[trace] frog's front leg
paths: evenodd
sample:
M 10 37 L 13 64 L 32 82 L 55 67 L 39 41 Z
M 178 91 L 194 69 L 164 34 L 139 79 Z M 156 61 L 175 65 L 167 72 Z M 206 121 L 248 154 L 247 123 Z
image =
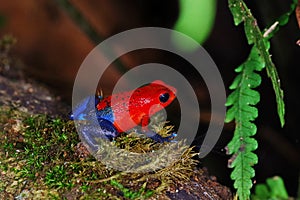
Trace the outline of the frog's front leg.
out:
M 148 129 L 148 126 L 150 121 L 150 117 L 148 115 L 144 115 L 141 121 L 141 122 L 143 133 L 149 138 L 150 138 L 155 141 L 159 143 L 170 142 L 174 141 L 171 139 L 175 137 L 178 135 L 176 133 L 172 133 L 170 136 L 164 137 L 163 137 L 157 133 Z

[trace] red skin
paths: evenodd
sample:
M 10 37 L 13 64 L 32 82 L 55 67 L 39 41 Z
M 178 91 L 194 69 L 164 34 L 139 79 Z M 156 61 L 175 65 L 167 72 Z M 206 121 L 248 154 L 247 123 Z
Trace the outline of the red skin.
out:
M 157 112 L 161 110 L 170 104 L 176 97 L 176 90 L 174 87 L 170 86 L 159 80 L 156 81 L 132 91 L 125 92 L 117 94 L 107 97 L 98 103 L 96 107 L 100 111 L 113 112 L 113 119 L 107 119 L 112 122 L 115 127 L 119 132 L 123 132 L 128 130 L 140 124 L 145 132 L 149 129 L 147 128 L 151 116 Z M 167 101 L 161 101 L 160 96 L 167 93 L 169 97 L 164 99 Z

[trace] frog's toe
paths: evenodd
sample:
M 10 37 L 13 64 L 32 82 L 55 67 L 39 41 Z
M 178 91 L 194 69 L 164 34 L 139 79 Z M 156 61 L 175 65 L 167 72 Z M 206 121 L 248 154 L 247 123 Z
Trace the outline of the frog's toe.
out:
M 176 132 L 172 133 L 170 136 L 164 137 L 169 140 L 166 142 L 176 142 L 178 141 L 174 139 L 177 135 L 177 133 Z
M 172 133 L 171 135 L 166 137 L 162 137 L 162 136 L 152 131 L 149 131 L 145 133 L 146 136 L 159 143 L 170 142 L 177 142 L 172 139 L 178 135 L 176 133 Z
M 178 133 L 174 132 L 169 136 L 167 137 L 169 138 L 173 138 L 177 136 L 177 134 Z

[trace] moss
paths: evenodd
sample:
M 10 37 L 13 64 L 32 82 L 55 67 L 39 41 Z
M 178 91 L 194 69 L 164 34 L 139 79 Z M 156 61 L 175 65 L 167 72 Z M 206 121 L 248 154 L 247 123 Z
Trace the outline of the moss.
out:
M 136 199 L 147 198 L 153 194 L 158 195 L 162 194 L 171 186 L 181 182 L 185 182 L 193 174 L 193 170 L 197 163 L 195 160 L 191 159 L 195 154 L 192 153 L 192 149 L 184 145 L 180 145 L 179 152 L 184 152 L 179 159 L 174 160 L 167 168 L 158 169 L 154 172 L 140 173 L 128 173 L 115 170 L 106 166 L 90 155 L 82 158 L 78 148 L 79 139 L 72 121 L 66 120 L 59 118 L 54 118 L 44 115 L 32 115 L 17 110 L 2 106 L 0 110 L 0 172 L 1 176 L 0 183 L 0 199 L 7 199 L 22 196 L 31 199 L 42 197 L 48 197 L 52 199 L 60 199 L 64 198 L 71 199 L 79 198 L 84 199 L 91 199 L 95 198 L 108 199 Z M 150 139 L 138 137 L 134 134 L 128 134 L 117 138 L 114 144 L 134 153 L 149 152 L 159 149 L 165 144 L 156 144 Z M 161 133 L 166 135 L 172 130 L 172 126 L 166 126 L 162 124 L 165 128 L 161 129 Z M 169 148 L 164 149 L 167 156 L 167 151 L 171 151 L 179 143 L 172 143 Z M 154 162 L 162 162 L 162 160 L 158 160 Z

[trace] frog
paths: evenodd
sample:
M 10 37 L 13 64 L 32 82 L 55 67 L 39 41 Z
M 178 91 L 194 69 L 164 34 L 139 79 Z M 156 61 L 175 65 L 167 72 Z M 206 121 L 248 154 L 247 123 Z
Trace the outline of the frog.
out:
M 82 136 L 87 143 L 95 149 L 97 146 L 97 138 L 108 139 L 110 142 L 120 135 L 120 133 L 125 132 L 139 125 L 141 126 L 142 133 L 156 142 L 161 143 L 168 142 L 172 142 L 177 135 L 175 132 L 166 137 L 163 137 L 159 134 L 149 129 L 149 125 L 151 117 L 172 103 L 176 97 L 177 89 L 160 80 L 156 80 L 152 82 L 133 90 L 117 93 L 104 98 L 101 96 L 95 95 L 86 97 L 83 101 L 76 106 L 70 116 L 71 120 L 87 121 L 89 125 L 81 126 L 80 129 Z M 96 113 L 96 117 L 92 117 L 92 113 Z

